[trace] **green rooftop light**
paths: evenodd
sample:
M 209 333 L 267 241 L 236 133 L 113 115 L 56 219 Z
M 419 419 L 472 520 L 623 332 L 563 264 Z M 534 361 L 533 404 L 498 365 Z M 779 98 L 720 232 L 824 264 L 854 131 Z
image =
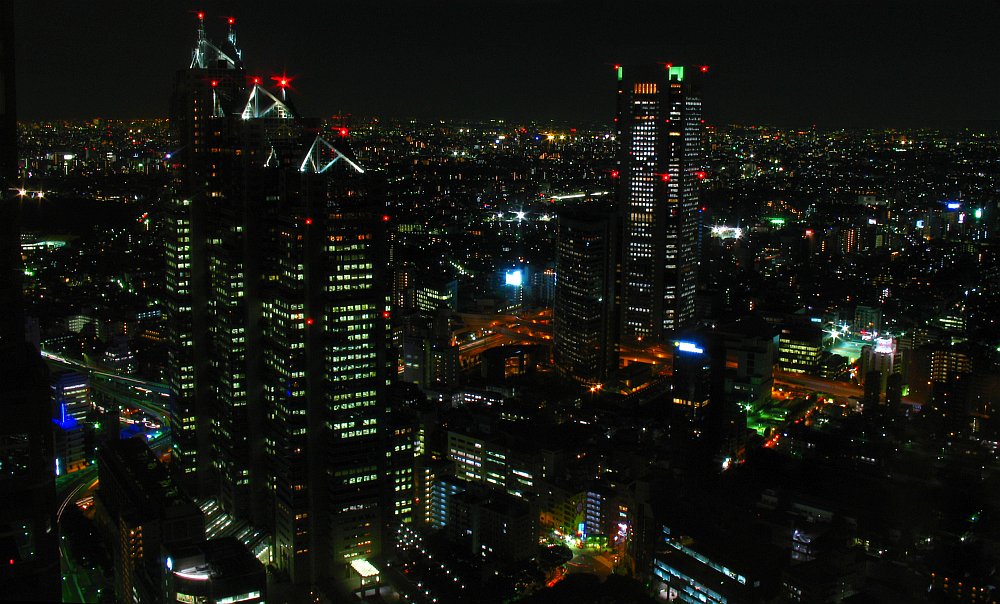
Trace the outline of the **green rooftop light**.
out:
M 618 81 L 622 81 L 623 77 L 623 67 L 619 65 L 620 66 L 616 66 L 617 78 Z
M 785 218 L 776 217 L 774 218 L 769 218 L 767 221 L 773 225 L 781 225 L 785 224 Z
M 684 77 L 684 66 L 669 66 L 668 69 L 668 80 L 683 81 Z

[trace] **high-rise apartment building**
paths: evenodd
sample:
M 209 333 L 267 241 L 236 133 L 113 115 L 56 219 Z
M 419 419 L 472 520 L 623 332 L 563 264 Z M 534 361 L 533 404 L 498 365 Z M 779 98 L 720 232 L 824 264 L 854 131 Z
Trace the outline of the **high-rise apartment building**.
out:
M 348 576 L 351 560 L 376 556 L 381 545 L 384 454 L 387 424 L 386 389 L 391 363 L 388 353 L 389 305 L 385 228 L 389 218 L 368 174 L 352 156 L 343 127 L 324 132 L 319 122 L 299 117 L 286 97 L 289 79 L 277 77 L 275 91 L 244 69 L 232 18 L 225 43 L 215 44 L 206 37 L 200 14 L 197 42 L 190 66 L 178 74 L 173 111 L 178 142 L 176 186 L 168 219 L 167 270 L 170 382 L 177 399 L 174 411 L 177 428 L 177 464 L 205 496 L 215 498 L 223 509 L 273 535 L 272 562 L 301 587 Z
M 618 106 L 617 129 L 620 147 L 616 176 L 618 211 L 622 221 L 620 307 L 622 341 L 662 340 L 694 320 L 698 255 L 699 187 L 706 174 L 702 135 L 703 123 L 698 81 L 708 70 L 705 66 L 652 65 L 616 66 L 618 82 Z

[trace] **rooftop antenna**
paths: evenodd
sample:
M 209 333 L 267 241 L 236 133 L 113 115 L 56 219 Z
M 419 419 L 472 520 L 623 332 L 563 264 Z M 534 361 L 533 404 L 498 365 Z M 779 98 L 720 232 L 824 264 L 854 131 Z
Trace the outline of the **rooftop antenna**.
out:
M 287 89 L 290 88 L 292 78 L 285 75 L 279 76 L 273 76 L 270 78 L 277 83 L 277 87 L 281 89 L 282 99 L 283 103 L 287 101 Z
M 231 16 L 227 18 L 228 27 L 229 26 L 227 38 L 240 59 L 242 59 L 242 52 L 237 45 L 237 42 L 235 26 L 236 21 L 235 17 Z
M 197 42 L 192 56 L 192 60 L 190 68 L 205 68 L 205 49 L 207 41 L 204 23 L 205 12 L 199 11 L 196 14 L 198 20 L 197 29 Z

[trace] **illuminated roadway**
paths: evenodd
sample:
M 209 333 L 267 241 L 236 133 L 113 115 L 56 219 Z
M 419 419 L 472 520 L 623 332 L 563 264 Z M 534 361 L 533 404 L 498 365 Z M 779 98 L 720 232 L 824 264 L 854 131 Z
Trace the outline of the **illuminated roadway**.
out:
M 860 386 L 851 383 L 823 378 L 802 374 L 784 372 L 775 370 L 774 375 L 775 385 L 790 386 L 794 388 L 802 388 L 822 394 L 827 394 L 840 399 L 862 398 L 865 390 Z M 904 398 L 902 403 L 919 406 L 919 402 Z
M 144 413 L 160 421 L 162 428 L 155 437 L 147 440 L 149 447 L 159 456 L 170 448 L 170 433 L 171 417 L 169 407 L 169 390 L 165 385 L 104 370 L 84 362 L 43 351 L 42 356 L 50 365 L 83 373 L 90 376 L 92 390 L 105 394 L 117 404 L 140 409 Z M 93 601 L 100 593 L 99 584 L 91 576 L 91 570 L 82 568 L 74 559 L 64 537 L 60 537 L 60 551 L 62 565 L 64 601 L 75 602 Z M 64 513 L 68 506 L 84 504 L 98 484 L 98 467 L 95 463 L 81 470 L 58 477 L 56 482 L 57 494 L 61 499 L 57 512 L 57 523 L 61 522 Z
M 157 419 L 168 429 L 173 424 L 169 406 L 170 397 L 168 387 L 160 383 L 135 378 L 99 368 L 81 361 L 42 351 L 42 357 L 52 365 L 86 373 L 91 379 L 91 389 L 107 395 L 120 404 L 124 404 L 138 409 Z

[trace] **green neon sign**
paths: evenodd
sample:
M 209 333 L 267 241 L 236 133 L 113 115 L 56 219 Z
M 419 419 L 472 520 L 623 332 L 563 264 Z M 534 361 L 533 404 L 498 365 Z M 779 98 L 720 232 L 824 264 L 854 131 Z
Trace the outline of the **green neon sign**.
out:
M 617 79 L 618 81 L 622 81 L 623 77 L 623 67 L 618 65 L 616 69 L 617 73 Z
M 783 225 L 785 222 L 785 218 L 776 217 L 774 218 L 770 218 L 769 217 L 768 222 L 774 225 Z
M 683 81 L 684 77 L 684 66 L 670 66 L 668 69 L 668 80 Z

